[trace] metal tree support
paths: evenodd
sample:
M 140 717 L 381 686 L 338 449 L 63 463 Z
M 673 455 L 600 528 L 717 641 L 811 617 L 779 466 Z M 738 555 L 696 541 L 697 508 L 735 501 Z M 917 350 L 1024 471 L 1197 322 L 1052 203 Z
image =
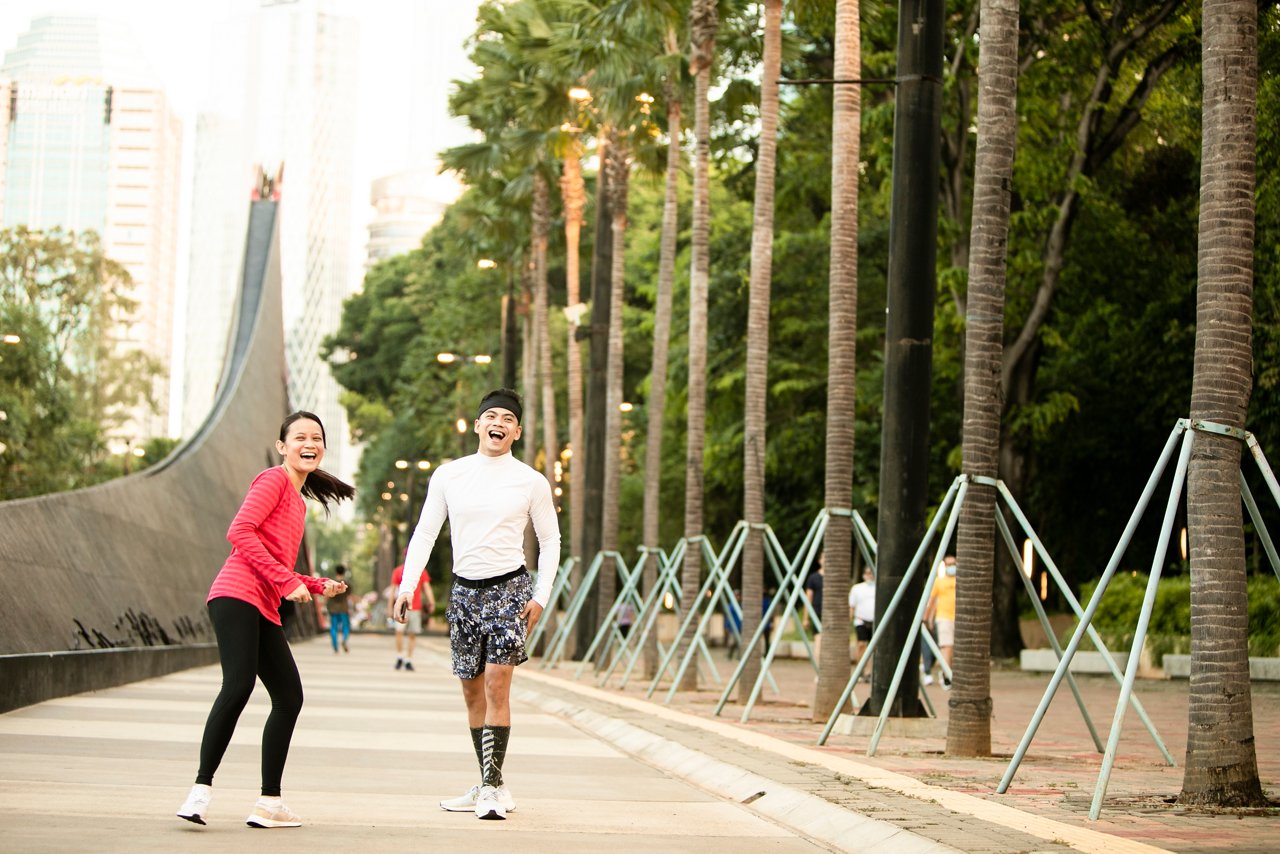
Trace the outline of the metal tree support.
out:
M 866 649 L 856 665 L 846 686 L 816 744 L 825 745 L 842 709 L 846 706 L 862 673 L 887 629 L 888 623 L 904 596 L 910 582 L 921 563 L 922 558 L 942 519 L 948 512 L 964 478 L 958 477 L 951 484 L 884 613 L 878 616 L 875 629 Z
M 606 659 L 610 648 L 615 640 L 622 640 L 622 635 L 615 622 L 615 618 L 625 600 L 630 600 L 637 605 L 643 605 L 637 593 L 637 589 L 645 556 L 643 552 L 634 571 L 628 572 L 626 565 L 619 557 L 614 560 L 616 568 L 623 581 L 621 589 L 605 616 L 596 634 L 586 650 L 574 675 L 575 679 L 580 678 L 584 669 L 592 660 L 598 645 L 607 637 L 604 647 L 601 651 L 601 660 Z
M 875 728 L 867 749 L 867 756 L 874 756 L 885 727 L 905 670 L 914 654 L 917 637 L 937 575 L 933 568 L 943 558 L 945 551 L 951 540 L 959 518 L 959 511 L 968 489 L 968 479 L 962 475 L 958 480 L 959 486 L 933 561 L 930 565 L 929 574 L 906 640 L 901 653 Z M 911 563 L 913 570 L 918 563 L 918 559 L 927 541 L 927 537 Z M 904 588 L 900 584 L 899 593 Z
M 785 599 L 786 603 L 779 625 L 779 630 L 768 647 L 742 716 L 743 723 L 747 720 L 785 633 L 786 623 L 794 617 L 797 597 L 804 602 L 815 625 L 821 630 L 821 616 L 814 613 L 812 605 L 803 594 L 805 580 L 822 541 L 830 517 L 825 508 L 815 518 L 794 559 L 788 560 L 771 528 L 764 526 L 764 538 L 765 552 L 776 574 L 781 574 L 777 591 L 756 628 L 749 643 L 742 645 L 740 659 L 719 700 L 714 714 L 719 715 L 749 662 L 749 657 L 772 622 L 779 603 Z M 801 637 L 811 664 L 817 668 L 808 636 L 801 620 L 797 619 Z M 786 570 L 779 571 L 779 555 Z
M 558 571 L 547 606 L 548 610 L 558 611 L 567 591 L 571 586 L 571 573 L 573 568 L 580 560 L 575 557 L 568 557 Z M 544 633 L 549 621 L 540 620 L 526 642 L 527 649 L 534 649 Z
M 683 620 L 646 693 L 646 698 L 652 696 L 691 625 L 695 616 L 703 614 L 692 641 L 688 647 L 673 681 L 671 690 L 665 701 L 669 703 L 680 683 L 711 615 L 715 613 L 719 605 L 721 595 L 728 581 L 728 574 L 745 544 L 747 524 L 740 520 L 735 526 L 719 555 L 715 555 L 704 537 L 700 538 L 704 558 L 709 561 L 709 571 L 694 602 L 688 603 Z M 701 604 L 715 585 L 705 608 Z M 723 559 L 727 552 L 729 560 Z
M 542 668 L 548 669 L 554 666 L 562 656 L 564 648 L 588 597 L 590 591 L 604 559 L 610 553 L 598 552 L 593 559 L 582 579 L 580 587 L 575 591 L 568 610 L 549 645 L 549 652 L 543 657 Z
M 821 544 L 831 515 L 849 515 L 854 523 L 854 537 L 867 563 L 874 571 L 876 544 L 861 516 L 854 510 L 831 509 L 823 508 L 815 518 L 793 559 L 788 560 L 785 552 L 772 529 L 766 526 L 766 553 L 777 575 L 779 562 L 785 566 L 777 593 L 762 618 L 749 644 L 745 645 L 743 654 L 717 704 L 715 715 L 720 715 L 746 666 L 747 654 L 761 642 L 765 629 L 774 617 L 778 604 L 786 597 L 786 607 L 780 625 L 784 626 L 793 618 L 795 601 L 802 601 L 816 625 L 821 629 L 821 615 L 816 613 L 806 597 L 801 596 L 804 581 Z M 770 669 L 783 640 L 780 632 L 771 642 L 761 664 L 761 669 L 743 710 L 741 721 L 747 722 L 760 694 L 765 680 L 772 680 Z M 801 638 L 805 642 L 810 661 L 816 673 L 818 666 L 806 633 L 801 623 Z M 795 585 L 790 594 L 786 594 L 788 581 Z
M 668 558 L 659 552 L 659 572 L 655 585 L 647 594 L 637 622 L 641 629 L 638 638 L 634 631 L 626 638 L 617 656 L 596 683 L 602 687 L 607 683 L 631 642 L 632 638 L 636 638 L 636 645 L 628 660 L 628 664 L 619 687 L 625 687 L 633 669 L 643 652 L 648 635 L 653 631 L 664 604 L 665 595 L 669 590 L 675 602 L 679 603 L 682 593 L 679 583 L 679 572 L 688 542 L 682 538 Z M 650 559 L 647 549 L 642 557 L 642 561 Z M 659 654 L 663 654 L 662 643 L 657 641 Z

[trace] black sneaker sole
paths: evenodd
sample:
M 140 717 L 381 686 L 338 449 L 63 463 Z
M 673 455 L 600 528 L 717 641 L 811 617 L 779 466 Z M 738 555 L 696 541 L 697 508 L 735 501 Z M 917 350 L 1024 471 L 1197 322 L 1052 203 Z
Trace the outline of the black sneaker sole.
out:
M 505 820 L 505 815 L 500 815 L 496 810 L 492 810 L 484 815 L 478 815 L 478 818 L 482 820 Z
M 194 823 L 204 826 L 207 824 L 200 815 L 184 815 L 178 814 L 178 817 L 188 821 Z

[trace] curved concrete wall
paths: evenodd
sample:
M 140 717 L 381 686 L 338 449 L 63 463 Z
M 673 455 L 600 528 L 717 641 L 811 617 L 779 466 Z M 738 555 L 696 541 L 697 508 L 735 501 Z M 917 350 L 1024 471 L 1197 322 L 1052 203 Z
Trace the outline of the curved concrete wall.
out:
M 279 461 L 273 446 L 287 403 L 275 202 L 253 202 L 238 306 L 228 358 L 213 411 L 199 432 L 161 463 L 140 473 L 83 490 L 0 503 L 0 710 L 54 696 L 124 682 L 215 660 L 214 639 L 204 605 L 210 582 L 230 552 L 225 533 L 254 475 Z M 304 622 L 314 629 L 313 617 L 299 609 Z M 101 655 L 84 655 L 85 651 L 111 651 Z

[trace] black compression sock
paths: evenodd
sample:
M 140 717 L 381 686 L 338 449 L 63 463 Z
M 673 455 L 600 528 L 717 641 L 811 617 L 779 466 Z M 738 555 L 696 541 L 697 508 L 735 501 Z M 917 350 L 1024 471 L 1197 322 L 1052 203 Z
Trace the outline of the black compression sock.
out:
M 497 787 L 503 785 L 502 767 L 509 738 L 510 726 L 488 726 L 483 727 L 482 738 L 482 781 L 484 785 Z

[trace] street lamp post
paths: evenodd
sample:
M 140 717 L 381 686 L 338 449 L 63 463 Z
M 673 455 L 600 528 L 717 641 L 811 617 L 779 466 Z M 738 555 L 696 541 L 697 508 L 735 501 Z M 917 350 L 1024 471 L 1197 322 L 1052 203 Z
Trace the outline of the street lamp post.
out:
M 400 495 L 402 501 L 405 505 L 404 522 L 406 526 L 406 538 L 414 526 L 413 513 L 415 498 L 414 487 L 415 471 L 424 472 L 428 471 L 432 465 L 431 460 L 421 459 L 411 464 L 408 460 L 399 459 L 395 461 L 396 469 L 407 473 L 406 478 L 406 491 Z

